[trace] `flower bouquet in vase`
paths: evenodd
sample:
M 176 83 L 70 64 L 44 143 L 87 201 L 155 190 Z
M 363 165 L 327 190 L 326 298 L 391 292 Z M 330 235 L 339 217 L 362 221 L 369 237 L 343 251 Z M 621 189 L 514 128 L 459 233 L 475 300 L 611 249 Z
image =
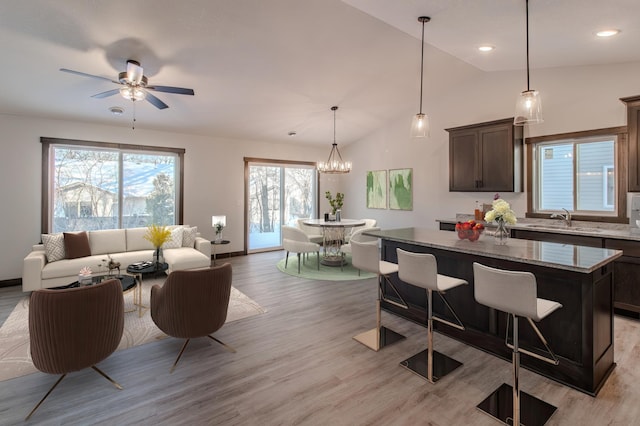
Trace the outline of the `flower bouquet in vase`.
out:
M 494 242 L 498 245 L 505 245 L 509 236 L 509 231 L 506 225 L 509 224 L 517 224 L 517 219 L 515 213 L 510 207 L 509 203 L 502 199 L 501 199 L 499 194 L 496 194 L 493 201 L 491 210 L 487 212 L 484 218 L 485 222 L 494 222 L 498 226 L 494 232 Z
M 171 235 L 171 231 L 167 227 L 159 225 L 151 224 L 147 229 L 147 231 L 143 237 L 144 238 L 152 243 L 155 249 L 153 256 L 153 261 L 157 266 L 163 263 L 162 252 L 162 245 L 167 241 L 168 241 Z

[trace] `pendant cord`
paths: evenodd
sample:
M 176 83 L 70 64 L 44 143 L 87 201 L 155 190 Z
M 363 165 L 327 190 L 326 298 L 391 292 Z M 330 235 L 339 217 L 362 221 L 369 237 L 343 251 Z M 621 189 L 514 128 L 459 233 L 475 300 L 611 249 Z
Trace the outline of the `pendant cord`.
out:
M 424 36 L 425 20 L 422 20 L 422 30 L 421 51 L 421 64 L 420 85 L 420 104 L 419 113 L 422 114 L 423 98 L 423 79 L 424 57 Z
M 530 69 L 529 62 L 529 17 L 528 0 L 526 0 L 526 49 L 527 71 L 527 91 L 530 91 L 530 84 L 529 67 Z

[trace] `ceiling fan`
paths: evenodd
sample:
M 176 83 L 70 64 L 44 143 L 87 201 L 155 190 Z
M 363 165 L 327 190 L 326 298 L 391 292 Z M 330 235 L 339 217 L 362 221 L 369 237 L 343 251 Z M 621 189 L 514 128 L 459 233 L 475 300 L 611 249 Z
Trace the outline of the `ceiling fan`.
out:
M 60 71 L 87 77 L 110 81 L 121 86 L 120 88 L 110 90 L 93 95 L 94 98 L 105 98 L 119 93 L 126 99 L 133 101 L 146 100 L 159 109 L 165 109 L 169 106 L 154 95 L 147 91 L 153 91 L 186 95 L 194 95 L 194 90 L 192 89 L 168 86 L 148 86 L 148 78 L 143 75 L 143 69 L 138 61 L 132 60 L 127 60 L 127 70 L 119 73 L 118 80 L 113 80 L 109 78 L 90 74 L 61 67 Z

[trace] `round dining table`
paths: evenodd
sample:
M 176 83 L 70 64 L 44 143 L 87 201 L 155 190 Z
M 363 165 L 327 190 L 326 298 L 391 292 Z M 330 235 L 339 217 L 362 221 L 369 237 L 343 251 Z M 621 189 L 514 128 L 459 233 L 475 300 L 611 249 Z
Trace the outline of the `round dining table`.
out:
M 339 221 L 326 221 L 323 219 L 308 219 L 302 222 L 309 226 L 322 228 L 323 242 L 323 256 L 321 263 L 327 266 L 342 266 L 344 261 L 340 248 L 345 242 L 345 230 L 354 227 L 363 226 L 367 223 L 363 220 L 349 219 L 342 219 Z

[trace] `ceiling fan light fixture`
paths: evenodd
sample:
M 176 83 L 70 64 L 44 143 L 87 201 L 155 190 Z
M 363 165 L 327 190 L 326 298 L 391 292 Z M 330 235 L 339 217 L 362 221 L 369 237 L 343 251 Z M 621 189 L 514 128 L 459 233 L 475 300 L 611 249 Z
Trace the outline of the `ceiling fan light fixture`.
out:
M 425 23 L 430 21 L 430 17 L 422 16 L 417 19 L 422 23 L 421 55 L 420 80 L 420 104 L 419 113 L 413 117 L 410 133 L 411 138 L 421 138 L 428 137 L 430 130 L 428 117 L 422 112 L 423 96 L 423 86 L 424 64 L 424 27 Z
M 529 23 L 528 0 L 525 0 L 526 6 L 526 57 L 527 79 L 527 90 L 523 91 L 517 98 L 514 119 L 514 125 L 524 125 L 542 123 L 543 121 L 542 115 L 541 98 L 538 91 L 530 89 L 529 45 Z
M 120 89 L 120 93 L 122 97 L 128 100 L 135 101 L 143 101 L 146 97 L 146 93 L 141 87 L 125 86 Z
M 344 161 L 338 149 L 336 138 L 336 115 L 337 105 L 330 108 L 332 109 L 334 116 L 334 134 L 332 146 L 328 159 L 325 162 L 321 161 L 317 163 L 317 169 L 319 173 L 334 174 L 339 174 L 350 173 L 353 164 L 349 161 Z

